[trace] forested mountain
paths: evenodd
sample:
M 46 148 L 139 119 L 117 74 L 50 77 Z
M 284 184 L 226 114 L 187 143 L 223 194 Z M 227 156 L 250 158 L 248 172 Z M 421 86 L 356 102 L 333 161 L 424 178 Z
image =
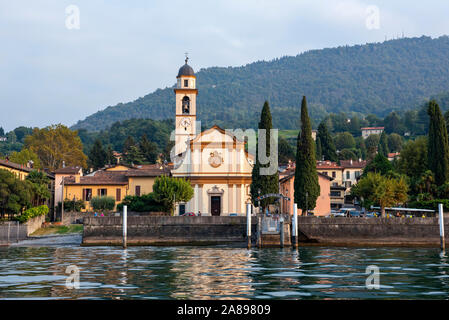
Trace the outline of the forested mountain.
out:
M 207 128 L 215 124 L 225 127 L 256 127 L 258 115 L 265 100 L 269 100 L 273 118 L 273 126 L 282 129 L 297 129 L 298 125 L 300 102 L 303 95 L 307 95 L 310 115 L 315 124 L 330 112 L 336 113 L 341 112 L 366 114 L 370 113 L 383 117 L 394 110 L 416 109 L 425 98 L 449 91 L 449 36 L 444 36 L 434 39 L 425 36 L 418 38 L 406 38 L 378 43 L 309 51 L 293 57 L 284 57 L 270 61 L 260 61 L 240 67 L 214 67 L 203 69 L 197 72 L 199 94 L 198 101 L 198 117 Z M 132 102 L 109 107 L 90 116 L 74 125 L 73 129 L 83 128 L 94 131 L 103 129 L 118 121 L 134 118 L 144 118 L 159 119 L 174 118 L 174 96 L 172 87 L 158 90 Z M 178 66 L 174 66 L 173 73 L 175 78 Z

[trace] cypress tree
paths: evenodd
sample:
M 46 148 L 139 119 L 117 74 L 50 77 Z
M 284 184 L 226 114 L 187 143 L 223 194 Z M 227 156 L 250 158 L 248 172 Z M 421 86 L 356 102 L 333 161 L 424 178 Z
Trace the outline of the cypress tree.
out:
M 148 140 L 147 136 L 145 133 L 141 138 L 139 145 L 139 148 L 146 162 L 152 164 L 156 163 L 157 158 L 158 154 L 157 145 L 153 142 Z
M 430 118 L 428 140 L 428 160 L 429 168 L 434 174 L 437 187 L 448 181 L 449 175 L 449 150 L 448 135 L 444 118 L 436 101 L 433 100 L 429 102 L 427 111 Z
M 321 143 L 322 153 L 323 158 L 324 156 L 324 160 L 327 160 L 335 162 L 338 160 L 336 149 L 334 142 L 332 138 L 324 121 L 322 122 L 321 122 L 318 128 L 317 139 L 319 138 Z
M 322 146 L 321 142 L 320 137 L 317 136 L 316 141 L 316 159 L 318 160 L 322 160 Z
M 276 162 L 276 173 L 271 175 L 261 175 L 260 169 L 265 167 L 266 168 L 270 167 L 270 163 L 264 165 L 259 162 L 259 137 L 257 142 L 256 155 L 256 161 L 253 168 L 252 175 L 252 182 L 250 190 L 252 201 L 256 207 L 259 203 L 257 199 L 260 189 L 260 195 L 264 195 L 270 193 L 279 193 L 279 176 Z M 269 157 L 272 151 L 270 143 L 272 124 L 272 118 L 268 101 L 265 101 L 261 114 L 261 116 L 258 128 L 266 130 L 266 156 Z M 273 198 L 268 198 L 261 201 L 260 202 L 263 212 L 267 206 L 276 200 Z M 258 135 L 262 134 L 260 131 Z
M 384 156 L 384 157 L 388 158 L 389 149 L 388 144 L 388 139 L 386 134 L 385 131 L 383 131 L 380 137 L 378 148 L 378 152 Z
M 296 165 L 294 185 L 294 199 L 300 209 L 304 212 L 310 209 L 314 209 L 316 205 L 316 200 L 320 193 L 320 189 L 316 167 L 315 150 L 315 144 L 312 137 L 310 120 L 308 115 L 306 97 L 304 96 L 302 101 L 301 110 L 301 129 L 298 135 L 297 144 Z

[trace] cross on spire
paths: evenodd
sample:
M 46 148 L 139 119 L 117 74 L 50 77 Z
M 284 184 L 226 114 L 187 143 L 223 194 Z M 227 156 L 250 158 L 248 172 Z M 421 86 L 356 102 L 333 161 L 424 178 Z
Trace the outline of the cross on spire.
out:
M 186 65 L 187 64 L 189 59 L 188 54 L 188 52 L 185 52 L 186 59 L 185 60 Z

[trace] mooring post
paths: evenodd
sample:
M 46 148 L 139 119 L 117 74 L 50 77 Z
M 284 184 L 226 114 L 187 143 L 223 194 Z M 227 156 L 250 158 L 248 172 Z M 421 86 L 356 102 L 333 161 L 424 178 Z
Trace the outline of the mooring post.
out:
M 279 221 L 280 225 L 280 247 L 283 248 L 284 248 L 284 219 L 282 215 L 281 216 Z
M 297 205 L 298 204 L 294 203 L 294 208 L 292 224 L 292 237 L 293 247 L 296 248 L 298 247 L 298 220 L 297 209 Z
M 8 232 L 7 243 L 9 246 L 10 242 L 10 229 L 11 223 L 9 220 L 8 225 Z
M 247 248 L 250 249 L 251 247 L 251 204 L 248 203 L 246 207 L 247 219 Z
M 19 242 L 19 221 L 16 221 L 16 242 Z
M 261 248 L 262 246 L 262 216 L 259 212 L 258 216 L 257 231 L 257 239 L 258 247 Z
M 443 204 L 440 203 L 438 206 L 439 210 L 439 220 L 440 238 L 440 242 L 441 250 L 445 250 L 445 244 L 444 225 L 443 208 Z
M 127 246 L 127 207 L 125 204 L 123 207 L 123 224 L 122 222 L 123 230 L 123 248 L 126 248 Z

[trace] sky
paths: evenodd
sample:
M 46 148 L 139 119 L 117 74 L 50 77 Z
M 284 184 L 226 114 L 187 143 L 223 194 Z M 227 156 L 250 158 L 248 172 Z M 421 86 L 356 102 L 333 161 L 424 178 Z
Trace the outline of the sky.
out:
M 239 66 L 260 60 L 269 60 L 288 55 L 296 55 L 308 50 L 384 41 L 399 37 L 439 36 L 449 34 L 449 0 L 396 0 L 392 1 L 332 0 L 153 0 L 120 1 L 116 0 L 47 0 L 17 1 L 0 0 L 0 126 L 9 131 L 19 126 L 40 127 L 61 123 L 70 126 L 89 115 L 112 105 L 132 101 L 157 89 L 174 85 L 179 67 L 184 63 L 186 51 L 195 70 L 214 66 Z

